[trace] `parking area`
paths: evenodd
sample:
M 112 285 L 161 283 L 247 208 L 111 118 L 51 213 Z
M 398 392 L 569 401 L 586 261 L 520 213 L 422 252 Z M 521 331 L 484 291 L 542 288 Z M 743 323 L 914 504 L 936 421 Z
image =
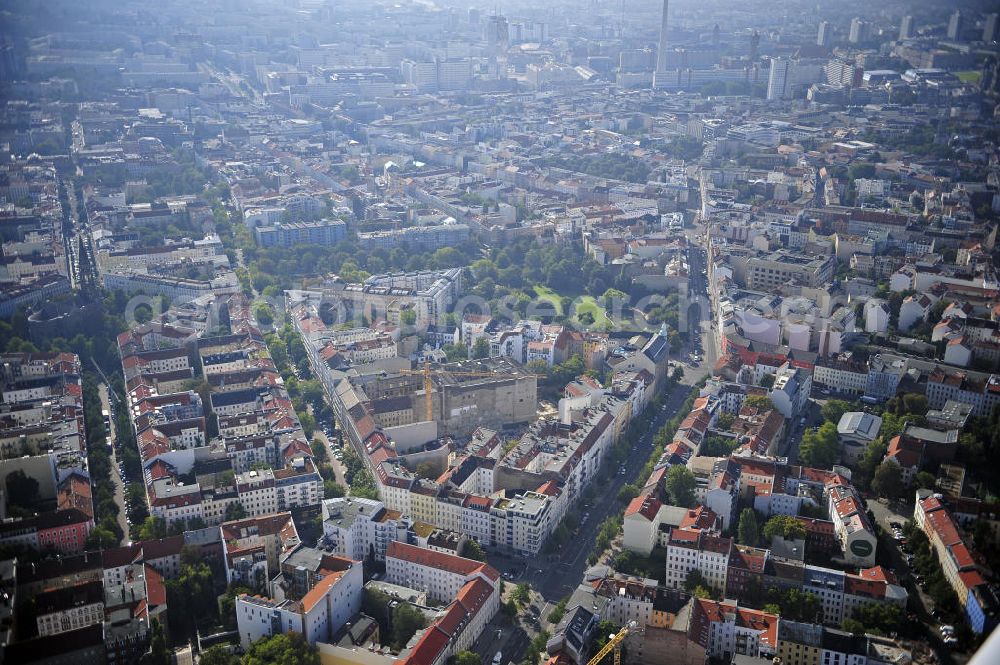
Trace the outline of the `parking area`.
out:
M 891 569 L 907 590 L 909 598 L 907 607 L 908 629 L 912 636 L 926 642 L 937 655 L 939 662 L 961 664 L 968 660 L 967 648 L 963 644 L 959 627 L 949 622 L 944 613 L 938 609 L 926 589 L 927 580 L 913 567 L 914 553 L 904 532 L 904 525 L 912 518 L 913 506 L 906 503 L 893 503 L 872 498 L 868 502 L 868 508 L 880 533 L 879 544 L 879 562 Z

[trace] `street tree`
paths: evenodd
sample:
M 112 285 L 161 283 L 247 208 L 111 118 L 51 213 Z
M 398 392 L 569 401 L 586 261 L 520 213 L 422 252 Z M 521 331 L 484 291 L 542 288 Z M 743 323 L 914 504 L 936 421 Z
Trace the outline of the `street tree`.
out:
M 825 422 L 817 431 L 807 431 L 802 438 L 799 455 L 801 460 L 810 466 L 825 469 L 832 467 L 839 457 L 839 441 L 837 425 L 832 422 Z
M 899 499 L 905 494 L 906 488 L 902 474 L 902 470 L 899 465 L 891 461 L 885 461 L 876 469 L 872 485 L 872 489 L 878 496 L 893 499 Z
M 488 358 L 490 354 L 490 341 L 484 337 L 480 337 L 474 344 L 472 350 L 473 359 L 479 359 Z
M 845 400 L 833 399 L 826 402 L 821 408 L 821 414 L 826 421 L 837 424 L 845 412 L 851 411 L 852 405 Z
M 479 654 L 466 650 L 461 650 L 452 657 L 452 665 L 482 665 L 482 660 Z
M 294 632 L 283 634 L 278 634 L 268 638 L 259 640 L 253 643 L 243 659 L 242 665 L 320 665 L 320 660 L 317 648 L 306 641 L 301 634 Z
M 465 558 L 486 562 L 487 556 L 481 545 L 475 540 L 470 538 L 466 540 L 462 550 L 461 556 Z
M 692 507 L 695 502 L 695 496 L 696 480 L 692 472 L 685 465 L 674 465 L 668 470 L 665 486 L 673 504 L 682 507 Z
M 765 411 L 774 409 L 774 405 L 770 398 L 764 395 L 750 395 L 744 402 L 745 405 Z
M 420 611 L 405 603 L 399 603 L 392 609 L 391 634 L 391 645 L 397 651 L 402 649 L 416 632 L 425 626 L 425 617 Z
M 746 508 L 741 511 L 738 527 L 737 541 L 741 544 L 752 546 L 756 546 L 759 541 L 760 535 L 760 529 L 756 513 L 753 508 Z
M 769 541 L 776 536 L 780 536 L 786 539 L 800 539 L 805 537 L 806 533 L 805 526 L 798 520 L 794 517 L 786 515 L 775 515 L 768 520 L 763 529 L 763 535 L 766 540 Z

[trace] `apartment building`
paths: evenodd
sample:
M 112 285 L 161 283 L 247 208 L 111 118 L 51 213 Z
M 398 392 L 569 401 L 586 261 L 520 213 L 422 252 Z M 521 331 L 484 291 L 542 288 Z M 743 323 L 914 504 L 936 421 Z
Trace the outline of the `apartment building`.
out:
M 728 661 L 736 655 L 742 655 L 754 658 L 768 658 L 777 654 L 779 616 L 756 610 L 739 607 L 737 601 L 731 600 L 720 602 L 707 599 L 693 599 L 690 635 L 704 649 L 707 656 Z
M 201 489 L 198 484 L 184 485 L 175 481 L 171 476 L 155 480 L 147 487 L 149 507 L 151 515 L 163 519 L 169 527 L 177 522 L 183 523 L 191 519 L 204 519 Z
M 294 631 L 300 634 L 311 644 L 318 642 L 329 642 L 337 631 L 360 611 L 363 592 L 363 575 L 361 562 L 329 555 L 322 555 L 317 566 L 317 581 L 302 595 L 291 598 L 280 592 L 275 598 L 258 595 L 242 594 L 236 598 L 236 619 L 241 644 L 245 650 L 257 640 Z
M 534 492 L 524 492 L 498 499 L 492 506 L 490 512 L 490 520 L 492 531 L 492 545 L 512 551 L 525 556 L 533 556 L 538 554 L 557 522 L 552 514 L 552 503 L 547 496 Z
M 39 636 L 51 636 L 103 622 L 104 618 L 104 584 L 100 581 L 92 581 L 79 584 L 54 588 L 35 595 L 36 621 Z
M 852 486 L 835 480 L 826 487 L 828 513 L 833 524 L 845 561 L 854 566 L 869 567 L 875 565 L 875 556 L 878 538 L 869 521 L 860 498 Z
M 220 528 L 227 582 L 237 582 L 263 593 L 267 583 L 279 569 L 279 563 L 282 556 L 294 550 L 301 543 L 291 513 L 285 512 L 223 523 Z
M 953 589 L 973 628 L 980 632 L 987 631 L 997 625 L 1000 614 L 1000 607 L 996 603 L 996 591 L 988 585 L 974 557 L 974 552 L 963 536 L 951 513 L 942 501 L 943 496 L 934 494 L 927 490 L 917 490 L 913 519 L 927 536 L 930 544 L 936 554 L 946 579 Z
M 778 629 L 778 658 L 788 665 L 868 665 L 869 655 L 875 650 L 870 643 L 871 637 L 866 635 L 854 635 L 845 631 L 829 628 L 814 624 L 782 620 Z
M 673 529 L 670 535 L 666 549 L 666 587 L 674 589 L 683 589 L 689 574 L 694 570 L 699 571 L 709 585 L 722 592 L 726 589 L 726 577 L 733 543 L 731 538 L 714 535 L 703 530 L 689 529 Z
M 424 591 L 430 600 L 448 602 L 455 598 L 467 583 L 479 579 L 492 589 L 497 589 L 501 574 L 488 564 L 429 549 L 394 541 L 389 544 L 386 554 L 386 581 L 406 587 Z M 499 607 L 499 593 L 493 596 L 489 613 L 491 619 Z
M 766 291 L 774 290 L 789 282 L 812 287 L 821 287 L 832 279 L 835 267 L 835 260 L 832 256 L 818 257 L 810 257 L 786 251 L 779 251 L 767 255 L 750 257 L 746 263 L 746 287 L 753 290 Z
M 0 353 L 0 483 L 5 483 L 12 473 L 21 473 L 36 482 L 38 501 L 51 501 L 57 508 L 57 512 L 42 512 L 30 518 L 5 520 L 0 531 L 0 541 L 21 542 L 33 548 L 44 542 L 64 552 L 82 550 L 87 535 L 93 524 L 93 508 L 88 485 L 85 497 L 67 487 L 72 478 L 89 479 L 85 457 L 86 442 L 80 360 L 74 353 Z M 60 498 L 65 491 L 72 495 L 70 503 L 64 503 Z M 62 514 L 58 508 L 74 508 L 74 512 Z M 6 506 L 10 499 L 5 493 L 1 505 Z
M 325 219 L 327 220 L 289 222 L 266 226 L 254 226 L 253 231 L 256 242 L 261 247 L 291 247 L 304 244 L 329 247 L 334 245 L 346 236 L 346 225 L 344 221 L 337 219 Z
M 935 364 L 928 377 L 926 393 L 930 408 L 941 409 L 948 400 L 966 403 L 972 406 L 972 414 L 976 417 L 989 416 L 1000 401 L 1000 376 L 961 370 L 956 370 Z
M 787 363 L 776 372 L 774 382 L 769 391 L 768 395 L 778 412 L 787 419 L 797 418 L 809 403 L 809 399 L 813 378 L 811 374 L 800 368 L 793 367 Z
M 443 224 L 445 225 L 415 226 L 392 230 L 365 232 L 358 233 L 358 242 L 361 249 L 368 250 L 383 249 L 387 250 L 399 247 L 406 247 L 413 251 L 431 251 L 444 247 L 451 247 L 466 242 L 470 235 L 470 227 L 465 224 Z
M 824 358 L 817 358 L 813 371 L 813 382 L 824 387 L 838 392 L 859 395 L 864 394 L 868 381 L 868 368 L 866 364 L 839 357 L 828 357 Z
M 396 511 L 388 510 L 380 501 L 361 498 L 346 497 L 324 500 L 322 504 L 323 524 L 323 545 L 338 555 L 359 560 L 369 560 L 384 561 L 389 543 L 395 541 L 407 542 L 410 520 Z

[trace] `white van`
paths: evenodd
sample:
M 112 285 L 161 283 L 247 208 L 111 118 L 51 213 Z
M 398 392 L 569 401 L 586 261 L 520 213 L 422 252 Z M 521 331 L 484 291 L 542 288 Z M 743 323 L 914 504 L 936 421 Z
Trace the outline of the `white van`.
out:
M 495 655 L 493 659 L 493 665 L 500 665 L 502 658 L 502 652 L 498 651 Z

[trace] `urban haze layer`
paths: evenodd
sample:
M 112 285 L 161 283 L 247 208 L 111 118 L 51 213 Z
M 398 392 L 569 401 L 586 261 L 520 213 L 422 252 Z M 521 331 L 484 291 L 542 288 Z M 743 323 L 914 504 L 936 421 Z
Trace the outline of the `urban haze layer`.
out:
M 988 665 L 1000 662 L 1000 585 L 1000 283 L 995 263 L 1000 212 L 1000 7 L 984 0 L 858 2 L 617 0 L 483 2 L 479 0 L 10 0 L 0 3 L 0 663 L 60 665 Z

